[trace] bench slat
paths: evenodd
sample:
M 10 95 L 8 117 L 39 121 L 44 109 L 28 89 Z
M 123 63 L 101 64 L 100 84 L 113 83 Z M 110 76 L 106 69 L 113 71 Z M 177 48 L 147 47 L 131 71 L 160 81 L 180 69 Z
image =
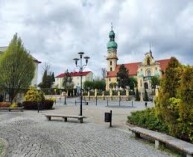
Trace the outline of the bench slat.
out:
M 76 118 L 81 122 L 79 123 L 83 123 L 83 118 L 87 118 L 83 116 L 72 115 L 68 115 L 54 114 L 44 114 L 50 122 L 52 116 L 53 117 L 59 117 L 63 118 L 65 122 L 67 122 L 67 118 Z
M 135 133 L 140 134 L 153 138 L 153 139 L 169 145 L 181 151 L 190 154 L 188 155 L 193 155 L 193 144 L 186 142 L 171 136 L 161 133 L 157 132 L 142 128 L 138 127 L 136 127 L 128 126 L 128 129 Z

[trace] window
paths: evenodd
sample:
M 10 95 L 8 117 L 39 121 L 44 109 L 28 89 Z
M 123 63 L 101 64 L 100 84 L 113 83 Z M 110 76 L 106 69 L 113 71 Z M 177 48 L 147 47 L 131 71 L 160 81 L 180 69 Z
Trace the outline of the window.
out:
M 144 84 L 144 88 L 147 89 L 148 89 L 148 83 L 146 81 Z
M 147 65 L 150 65 L 150 58 L 148 56 L 147 61 Z
M 111 81 L 111 78 L 109 78 L 109 81 Z
M 110 67 L 110 71 L 112 71 L 112 67 Z
M 112 61 L 110 61 L 110 65 L 112 65 Z
M 146 72 L 146 76 L 151 76 L 151 70 L 149 68 Z

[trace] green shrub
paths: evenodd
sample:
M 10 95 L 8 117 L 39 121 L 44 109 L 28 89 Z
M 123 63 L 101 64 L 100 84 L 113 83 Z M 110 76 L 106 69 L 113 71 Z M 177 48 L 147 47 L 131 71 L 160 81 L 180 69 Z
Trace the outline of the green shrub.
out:
M 141 127 L 147 128 L 151 130 L 154 130 L 162 132 L 168 132 L 168 130 L 165 124 L 156 117 L 155 113 L 155 109 L 153 108 L 148 108 L 148 109 L 141 111 L 132 112 L 130 117 L 129 115 L 128 118 L 128 122 L 132 124 L 137 125 Z

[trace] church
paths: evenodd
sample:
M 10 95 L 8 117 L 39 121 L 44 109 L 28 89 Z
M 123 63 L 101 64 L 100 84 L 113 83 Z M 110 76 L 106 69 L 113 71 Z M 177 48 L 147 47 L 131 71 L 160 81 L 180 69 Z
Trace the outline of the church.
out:
M 151 92 L 152 90 L 151 81 L 151 77 L 154 76 L 161 78 L 165 71 L 170 59 L 155 60 L 152 54 L 151 49 L 149 52 L 145 53 L 145 55 L 144 59 L 140 62 L 129 63 L 123 64 L 127 70 L 129 75 L 129 77 L 134 77 L 137 81 L 137 87 L 139 91 L 143 93 L 146 88 L 147 92 Z M 111 84 L 117 84 L 117 73 L 119 70 L 120 65 L 123 65 L 117 63 L 118 59 L 117 49 L 118 47 L 117 43 L 115 41 L 115 34 L 113 30 L 113 28 L 111 28 L 111 30 L 109 34 L 109 41 L 107 44 L 107 59 L 106 57 L 107 63 L 107 67 L 106 86 L 106 90 L 109 90 L 111 86 Z

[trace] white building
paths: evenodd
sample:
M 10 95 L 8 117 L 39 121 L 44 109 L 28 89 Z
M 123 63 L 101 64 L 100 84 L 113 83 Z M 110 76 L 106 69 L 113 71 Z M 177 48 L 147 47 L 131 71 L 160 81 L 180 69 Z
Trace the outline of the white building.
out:
M 35 66 L 35 72 L 34 77 L 31 83 L 32 86 L 37 86 L 38 74 L 38 66 L 40 62 L 41 64 L 41 62 L 37 60 L 37 59 L 32 56 Z M 8 47 L 6 46 L 4 47 L 0 47 L 0 54 L 4 52 L 5 52 Z
M 84 72 L 70 72 L 69 74 L 72 78 L 72 80 L 74 84 L 74 88 L 80 89 L 80 77 L 82 74 L 82 83 L 83 85 L 85 81 L 92 81 L 93 79 L 93 73 L 90 71 L 86 71 Z M 55 86 L 60 89 L 64 88 L 63 85 L 63 79 L 66 74 L 67 73 L 63 73 L 59 74 L 57 77 L 56 75 L 55 82 Z

